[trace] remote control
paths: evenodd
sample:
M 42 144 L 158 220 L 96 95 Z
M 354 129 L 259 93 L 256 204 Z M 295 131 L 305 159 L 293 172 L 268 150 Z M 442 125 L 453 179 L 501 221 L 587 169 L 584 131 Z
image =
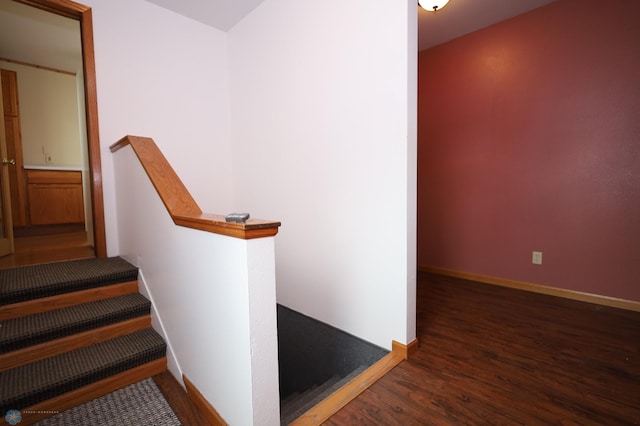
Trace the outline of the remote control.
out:
M 247 221 L 246 220 L 250 217 L 249 213 L 231 213 L 225 217 L 225 221 L 228 222 L 238 222 L 242 223 Z

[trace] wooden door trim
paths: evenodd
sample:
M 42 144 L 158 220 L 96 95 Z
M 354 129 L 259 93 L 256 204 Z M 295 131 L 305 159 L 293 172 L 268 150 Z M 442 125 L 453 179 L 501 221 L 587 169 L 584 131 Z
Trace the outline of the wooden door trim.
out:
M 21 3 L 63 16 L 78 20 L 80 24 L 83 63 L 84 67 L 84 82 L 86 121 L 90 172 L 91 196 L 94 236 L 94 249 L 97 257 L 106 257 L 106 238 L 100 150 L 95 64 L 92 19 L 92 13 L 90 7 L 68 0 L 14 0 Z
M 5 236 L 0 236 L 0 257 L 15 252 L 13 229 L 12 222 L 12 214 L 10 204 L 10 197 L 9 171 L 6 166 L 0 165 L 0 226 L 4 228 Z M 4 109 L 4 100 L 2 87 L 0 87 L 0 157 L 6 155 L 8 141 L 6 139 L 6 129 Z M 2 73 L 0 73 L 0 83 L 4 84 L 2 77 Z
M 6 105 L 6 97 L 9 96 L 12 104 L 10 112 L 4 111 L 4 119 L 5 125 L 4 132 L 6 136 L 6 154 L 7 158 L 15 160 L 15 164 L 13 164 L 9 170 L 9 181 L 13 228 L 18 227 L 24 227 L 28 224 L 26 218 L 25 185 L 23 173 L 23 157 L 22 144 L 20 132 L 20 123 L 17 78 L 17 74 L 14 70 L 0 69 L 0 73 L 3 75 L 2 84 L 3 101 Z

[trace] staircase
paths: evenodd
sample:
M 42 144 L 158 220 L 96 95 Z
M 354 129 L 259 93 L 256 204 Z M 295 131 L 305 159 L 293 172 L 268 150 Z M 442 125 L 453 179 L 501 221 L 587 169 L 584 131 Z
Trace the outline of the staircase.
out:
M 278 328 L 278 349 L 281 425 L 288 425 L 360 375 L 368 368 L 387 355 L 388 351 L 315 319 L 279 304 L 277 308 Z
M 137 268 L 119 257 L 105 259 L 88 259 L 0 270 L 0 415 L 4 418 L 6 412 L 13 409 L 22 411 L 22 424 L 29 424 L 162 372 L 166 370 L 166 343 L 151 327 L 151 303 L 138 292 Z
M 342 377 L 335 375 L 325 382 L 319 385 L 313 385 L 308 389 L 300 393 L 295 392 L 284 399 L 280 402 L 281 418 L 281 426 L 288 425 L 300 416 L 353 379 L 365 370 L 366 366 L 361 366 L 346 376 Z

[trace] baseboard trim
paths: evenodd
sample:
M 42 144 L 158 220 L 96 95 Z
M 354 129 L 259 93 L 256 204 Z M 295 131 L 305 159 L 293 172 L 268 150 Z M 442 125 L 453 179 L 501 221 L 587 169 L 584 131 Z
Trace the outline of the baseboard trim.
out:
M 409 343 L 410 344 L 405 345 L 396 341 L 392 341 L 392 348 L 393 352 L 396 352 L 402 355 L 405 360 L 410 358 L 417 352 L 419 347 L 418 341 L 419 340 L 415 339 Z
M 195 404 L 198 409 L 210 423 L 211 425 L 220 426 L 224 426 L 228 425 L 215 409 L 206 399 L 187 377 L 183 374 L 182 378 L 186 389 L 187 395 L 191 401 Z
M 438 267 L 422 266 L 418 266 L 419 271 L 469 280 L 495 285 L 543 294 L 605 306 L 617 308 L 631 311 L 640 312 L 640 302 L 633 301 L 588 293 L 565 289 L 558 288 L 532 283 L 478 274 L 452 270 Z
M 148 285 L 143 271 L 139 268 L 138 279 L 138 291 L 151 302 L 151 325 L 154 330 L 160 334 L 166 343 L 167 347 L 167 367 L 174 377 L 179 378 L 183 377 L 183 373 L 172 344 L 172 340 L 170 339 L 159 311 L 158 306 Z M 125 259 L 138 267 L 131 259 Z M 184 387 L 184 383 L 180 384 Z
M 291 426 L 314 425 L 319 425 L 327 420 L 354 399 L 401 362 L 406 359 L 407 354 L 412 350 L 403 350 L 402 345 L 393 342 L 392 347 L 392 351 L 352 380 L 325 399 L 306 412 L 290 424 Z M 417 340 L 416 339 L 404 348 L 412 347 L 413 343 L 416 342 L 415 346 L 417 349 Z

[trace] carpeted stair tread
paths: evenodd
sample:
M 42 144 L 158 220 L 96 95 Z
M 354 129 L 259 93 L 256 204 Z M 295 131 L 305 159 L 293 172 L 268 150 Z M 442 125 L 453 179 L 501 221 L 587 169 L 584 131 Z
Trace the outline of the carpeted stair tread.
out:
M 149 328 L 58 355 L 0 373 L 0 413 L 10 409 L 22 409 L 91 383 L 163 357 L 166 353 L 166 344 L 154 330 Z
M 137 280 L 138 269 L 125 260 L 119 257 L 110 258 L 94 258 L 27 266 L 10 269 L 0 270 L 0 306 L 28 300 L 124 282 Z
M 299 417 L 307 411 L 325 399 L 364 371 L 368 367 L 364 366 L 360 366 L 355 370 L 342 378 L 335 376 L 324 383 L 300 394 L 293 398 L 288 398 L 283 400 L 281 410 L 281 425 L 287 425 Z
M 40 343 L 123 321 L 150 313 L 151 302 L 139 293 L 134 293 L 121 296 L 105 299 L 46 312 L 29 315 L 5 321 L 0 324 L 0 353 L 4 353 Z
M 332 387 L 336 383 L 340 382 L 341 380 L 340 376 L 336 375 L 320 385 L 316 385 L 298 394 L 295 394 L 290 396 L 281 402 L 281 418 L 286 419 L 290 419 L 289 422 L 299 416 L 293 417 L 292 416 L 299 411 L 300 407 L 304 406 L 311 401 L 314 401 L 316 397 L 327 389 Z
M 146 379 L 125 387 L 36 423 L 34 426 L 59 426 L 80 425 L 103 426 L 121 426 L 125 425 L 146 426 L 178 426 L 182 424 L 152 378 Z

